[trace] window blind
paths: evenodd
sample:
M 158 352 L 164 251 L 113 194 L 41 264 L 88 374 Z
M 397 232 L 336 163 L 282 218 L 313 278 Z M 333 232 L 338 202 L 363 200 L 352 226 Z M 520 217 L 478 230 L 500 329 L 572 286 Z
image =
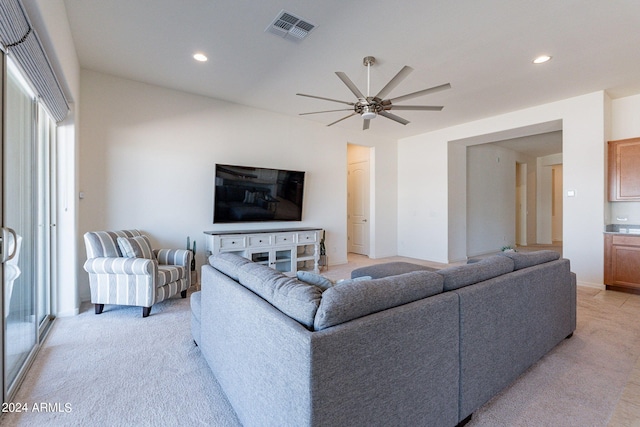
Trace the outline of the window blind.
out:
M 55 121 L 60 122 L 68 115 L 69 105 L 36 33 L 31 26 L 26 14 L 19 0 L 0 0 L 0 41 L 5 52 L 13 58 L 15 62 L 19 65 L 27 76 L 41 100 Z

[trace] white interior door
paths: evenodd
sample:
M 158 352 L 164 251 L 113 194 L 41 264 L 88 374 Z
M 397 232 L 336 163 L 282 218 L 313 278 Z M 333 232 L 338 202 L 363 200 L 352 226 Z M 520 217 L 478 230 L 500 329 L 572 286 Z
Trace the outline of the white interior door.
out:
M 348 251 L 351 252 L 369 256 L 369 185 L 370 187 L 369 173 L 370 167 L 368 159 L 348 164 Z
M 552 242 L 561 242 L 563 238 L 563 165 L 559 164 L 552 167 Z

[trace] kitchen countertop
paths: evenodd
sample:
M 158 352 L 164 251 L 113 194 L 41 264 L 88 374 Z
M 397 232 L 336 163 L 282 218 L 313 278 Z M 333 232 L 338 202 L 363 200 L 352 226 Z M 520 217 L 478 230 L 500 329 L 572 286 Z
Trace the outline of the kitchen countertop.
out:
M 640 225 L 624 224 L 609 224 L 605 226 L 604 234 L 620 234 L 640 235 Z

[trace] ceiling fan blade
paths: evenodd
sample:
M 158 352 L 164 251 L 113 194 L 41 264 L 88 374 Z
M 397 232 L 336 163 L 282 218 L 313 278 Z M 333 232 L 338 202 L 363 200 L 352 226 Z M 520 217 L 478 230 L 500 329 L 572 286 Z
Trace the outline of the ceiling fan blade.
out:
M 331 126 L 341 121 L 353 116 L 357 114 L 358 113 L 354 112 L 353 113 L 329 124 L 326 126 Z
M 394 98 L 388 100 L 389 102 L 394 103 L 401 101 L 410 99 L 428 94 L 451 88 L 450 83 L 445 84 L 426 89 L 408 94 Z
M 402 118 L 391 113 L 384 111 L 380 111 L 378 114 L 382 116 L 395 121 L 404 125 L 405 125 L 411 122 Z
M 299 113 L 299 115 L 305 115 L 316 114 L 332 112 L 343 111 L 352 111 L 352 109 L 337 109 L 333 110 L 329 110 L 312 112 L 303 113 Z
M 388 83 L 384 86 L 376 96 L 378 98 L 383 99 L 389 93 L 410 74 L 414 69 L 405 65 Z
M 324 100 L 341 103 L 352 106 L 356 103 L 339 100 L 323 97 L 312 95 L 298 93 L 295 95 L 301 96 L 319 99 Z
M 440 111 L 445 107 L 441 106 L 418 106 L 396 105 L 389 105 L 384 107 L 385 110 L 405 110 L 428 111 Z
M 365 130 L 369 129 L 370 125 L 370 121 L 372 121 L 369 119 L 364 119 L 363 122 L 363 130 Z
M 366 100 L 366 98 L 362 93 L 349 78 L 344 72 L 336 72 L 336 74 L 358 99 L 362 100 Z

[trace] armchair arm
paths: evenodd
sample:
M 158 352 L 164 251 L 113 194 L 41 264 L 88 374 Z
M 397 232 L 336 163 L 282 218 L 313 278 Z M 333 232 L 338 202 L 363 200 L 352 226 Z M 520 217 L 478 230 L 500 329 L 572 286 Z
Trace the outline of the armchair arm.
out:
M 190 267 L 192 256 L 192 251 L 183 249 L 159 249 L 154 251 L 160 265 L 177 265 L 187 267 L 188 270 Z
M 84 264 L 84 268 L 88 273 L 101 274 L 122 274 L 145 275 L 154 275 L 157 268 L 155 265 L 156 261 L 148 259 L 139 258 L 109 257 L 89 258 Z

